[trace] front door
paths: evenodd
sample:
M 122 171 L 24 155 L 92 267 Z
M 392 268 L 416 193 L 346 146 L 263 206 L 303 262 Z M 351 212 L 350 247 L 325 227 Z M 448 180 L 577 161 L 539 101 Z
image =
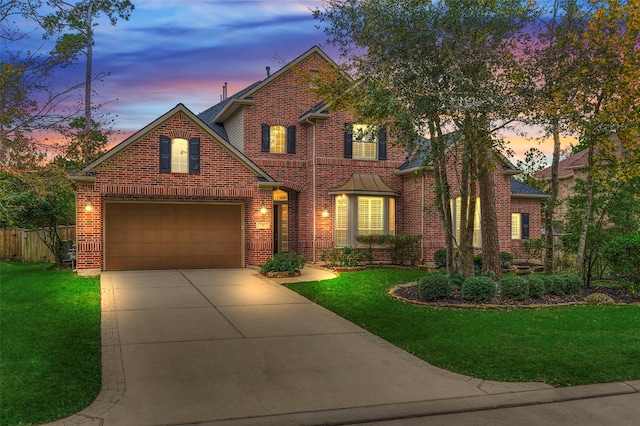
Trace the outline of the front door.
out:
M 274 254 L 280 252 L 284 252 L 288 251 L 288 227 L 289 223 L 288 218 L 289 218 L 288 211 L 288 196 L 286 192 L 281 190 L 276 190 L 273 194 L 273 203 L 274 201 L 273 212 L 274 216 L 273 221 L 274 230 L 273 234 L 274 242 L 273 246 L 274 248 Z

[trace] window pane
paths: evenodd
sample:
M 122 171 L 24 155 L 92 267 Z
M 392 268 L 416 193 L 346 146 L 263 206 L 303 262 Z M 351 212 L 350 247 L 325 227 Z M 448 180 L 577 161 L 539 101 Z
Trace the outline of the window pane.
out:
M 461 230 L 465 225 L 461 223 L 461 212 L 462 206 L 461 201 L 461 197 L 450 200 L 450 202 L 452 213 L 452 226 L 456 243 L 459 244 Z M 472 243 L 474 247 L 481 247 L 481 220 L 480 199 L 476 197 L 476 202 L 474 216 L 474 226 L 473 239 Z
M 374 128 L 371 126 L 360 124 L 353 124 L 353 145 L 352 158 L 357 159 L 377 159 L 377 135 L 373 135 Z
M 281 232 L 281 250 L 285 252 L 288 251 L 288 206 L 289 205 L 285 204 L 280 205 L 281 213 L 281 222 L 280 226 Z
M 476 197 L 475 211 L 474 218 L 473 247 L 481 247 L 482 242 L 481 235 L 481 220 L 480 199 Z
M 347 234 L 348 212 L 348 198 L 345 196 L 337 196 L 335 200 L 335 247 L 343 247 L 347 245 Z
M 381 197 L 358 197 L 358 235 L 383 234 L 383 203 L 384 199 Z
M 512 213 L 511 216 L 511 238 L 514 239 L 521 239 L 521 217 L 520 213 Z
M 180 138 L 176 138 L 171 140 L 171 173 L 188 173 L 188 140 Z
M 285 153 L 286 130 L 284 126 L 270 126 L 270 152 L 275 153 Z
M 389 198 L 389 230 L 388 234 L 394 234 L 396 233 L 395 228 L 395 199 L 393 198 Z

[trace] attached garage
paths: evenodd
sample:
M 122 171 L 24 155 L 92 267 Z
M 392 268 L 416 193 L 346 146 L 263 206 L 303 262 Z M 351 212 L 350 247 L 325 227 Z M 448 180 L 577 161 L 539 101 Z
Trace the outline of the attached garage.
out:
M 104 220 L 104 270 L 178 269 L 227 268 L 243 267 L 243 234 L 242 230 L 243 216 L 243 206 L 239 204 L 111 202 L 106 202 Z

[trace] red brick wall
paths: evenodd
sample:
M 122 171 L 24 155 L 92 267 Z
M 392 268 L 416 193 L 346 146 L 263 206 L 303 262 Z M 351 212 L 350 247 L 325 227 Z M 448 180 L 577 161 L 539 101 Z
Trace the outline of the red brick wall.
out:
M 102 269 L 103 229 L 102 200 L 166 201 L 241 202 L 245 207 L 245 263 L 251 265 L 263 263 L 272 253 L 272 228 L 261 230 L 256 229 L 256 222 L 268 222 L 259 212 L 261 205 L 271 206 L 272 191 L 259 189 L 257 176 L 182 113 L 178 113 L 164 123 L 97 167 L 95 185 L 80 185 L 77 191 L 78 261 L 78 269 Z M 159 135 L 188 138 L 201 137 L 201 155 L 200 174 L 159 173 Z M 88 213 L 84 211 L 87 197 L 91 199 L 94 212 Z M 265 216 L 270 218 L 271 211 Z
M 245 154 L 277 181 L 283 182 L 290 195 L 289 200 L 292 216 L 289 232 L 290 247 L 309 260 L 314 260 L 314 220 L 315 216 L 316 245 L 315 260 L 319 261 L 322 250 L 333 246 L 334 196 L 328 192 L 344 184 L 354 172 L 379 175 L 388 186 L 400 193 L 402 189 L 402 179 L 395 174 L 395 170 L 404 160 L 404 151 L 388 144 L 386 161 L 369 161 L 345 159 L 343 154 L 344 146 L 344 123 L 354 122 L 353 116 L 345 112 L 330 109 L 330 119 L 315 123 L 315 133 L 313 123 L 298 123 L 298 118 L 319 102 L 308 89 L 308 85 L 301 76 L 304 70 L 320 69 L 325 61 L 318 55 L 314 53 L 299 63 L 297 69 L 286 71 L 268 85 L 253 93 L 254 105 L 245 108 L 244 149 Z M 262 123 L 272 125 L 297 126 L 297 145 L 295 154 L 261 153 L 261 127 Z M 313 184 L 313 158 L 314 134 L 316 143 L 316 166 L 315 208 L 313 202 L 314 189 Z M 401 211 L 402 201 L 397 199 L 397 232 L 401 232 L 402 220 Z M 292 202 L 291 189 L 297 193 L 297 204 Z M 329 212 L 329 218 L 322 217 L 322 212 L 326 208 Z
M 541 208 L 541 203 L 539 199 L 517 198 L 512 198 L 511 207 L 511 213 L 529 213 L 529 238 L 541 238 L 542 219 Z M 512 247 L 511 251 L 516 259 L 521 259 L 526 257 L 525 253 L 520 247 L 523 240 L 512 240 Z

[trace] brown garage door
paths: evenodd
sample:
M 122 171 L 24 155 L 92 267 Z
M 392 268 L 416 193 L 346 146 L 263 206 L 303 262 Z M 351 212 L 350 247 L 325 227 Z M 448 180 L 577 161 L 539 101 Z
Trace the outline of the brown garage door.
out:
M 107 202 L 105 206 L 105 252 L 105 270 L 167 269 L 186 268 L 227 268 L 242 267 L 242 205 L 146 203 L 121 203 Z

